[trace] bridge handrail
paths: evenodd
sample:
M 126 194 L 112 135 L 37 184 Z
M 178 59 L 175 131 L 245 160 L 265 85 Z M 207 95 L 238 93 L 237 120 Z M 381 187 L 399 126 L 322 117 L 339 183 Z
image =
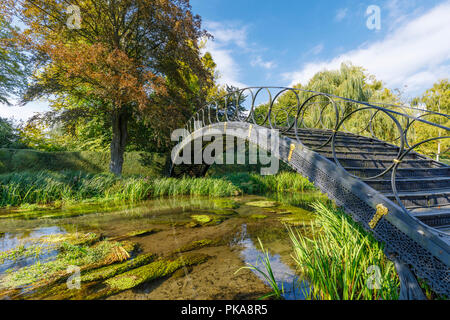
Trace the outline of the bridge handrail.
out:
M 199 121 L 206 126 L 206 119 L 210 123 L 233 121 L 246 122 L 259 125 L 255 116 L 257 108 L 265 104 L 255 105 L 258 94 L 267 90 L 269 96 L 268 107 L 260 117 L 265 118 L 260 125 L 269 126 L 273 129 L 285 129 L 284 133 L 293 129 L 298 143 L 306 147 L 299 136 L 299 129 L 304 123 L 305 110 L 308 108 L 308 104 L 318 97 L 324 97 L 328 100 L 320 111 L 320 116 L 314 126 L 324 127 L 323 121 L 324 111 L 331 103 L 335 121 L 332 128 L 325 128 L 330 130 L 330 135 L 326 141 L 318 147 L 309 148 L 313 151 L 318 151 L 326 146 L 331 145 L 334 162 L 341 168 L 346 170 L 348 174 L 364 181 L 368 181 L 381 178 L 391 172 L 391 185 L 393 193 L 399 205 L 405 212 L 409 213 L 401 201 L 396 188 L 396 174 L 403 159 L 416 149 L 428 143 L 450 139 L 450 128 L 444 125 L 423 119 L 428 116 L 437 116 L 450 119 L 450 115 L 430 110 L 425 110 L 409 106 L 359 101 L 331 94 L 297 88 L 281 87 L 249 87 L 228 92 L 227 94 L 208 103 L 190 118 L 186 125 L 187 130 L 195 129 L 195 121 Z M 345 126 L 345 122 L 355 114 L 367 110 L 372 112 L 370 119 L 357 134 L 368 131 L 372 138 L 387 142 L 382 139 L 378 139 L 374 131 L 373 123 L 378 114 L 383 114 L 394 123 L 394 127 L 398 131 L 398 135 L 391 139 L 391 143 L 397 143 L 399 148 L 398 154 L 392 159 L 392 163 L 380 173 L 370 177 L 359 177 L 348 172 L 339 161 L 336 154 L 336 137 L 338 132 L 345 131 L 349 132 Z M 408 135 L 416 122 L 447 131 L 446 135 L 429 138 L 419 142 L 415 141 L 408 141 Z M 283 109 L 276 110 L 275 119 L 272 119 L 272 114 L 276 100 L 288 92 L 294 93 L 297 103 L 293 105 L 289 105 Z M 242 104 L 240 98 L 247 99 L 246 93 L 251 94 L 251 104 L 246 115 L 239 109 Z M 276 117 L 283 111 L 286 115 L 287 126 L 278 127 Z M 348 114 L 347 109 L 342 110 L 339 102 L 349 103 L 358 107 Z M 311 94 L 303 103 L 299 96 L 301 92 Z M 416 116 L 406 113 L 408 109 L 422 114 Z M 229 114 L 229 107 L 234 107 L 234 116 Z M 295 116 L 291 119 L 292 123 L 288 122 L 290 115 L 295 110 Z M 211 110 L 216 111 L 215 119 L 211 119 Z M 272 98 L 271 90 L 279 90 Z M 398 108 L 404 112 L 390 109 L 385 107 Z M 224 121 L 220 121 L 219 116 L 221 111 Z M 399 119 L 402 119 L 407 122 L 403 125 Z M 219 107 L 224 102 L 223 108 Z M 318 103 L 324 104 L 323 100 Z M 449 152 L 448 148 L 444 153 Z

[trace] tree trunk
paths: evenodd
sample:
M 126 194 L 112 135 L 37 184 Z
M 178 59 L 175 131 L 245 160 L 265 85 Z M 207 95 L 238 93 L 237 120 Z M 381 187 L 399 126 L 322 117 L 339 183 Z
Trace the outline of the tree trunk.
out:
M 112 139 L 110 150 L 111 155 L 110 166 L 110 172 L 121 176 L 124 159 L 124 153 L 128 138 L 128 129 L 127 125 L 128 119 L 128 115 L 124 112 L 119 111 L 115 111 L 112 116 L 112 130 L 113 134 Z

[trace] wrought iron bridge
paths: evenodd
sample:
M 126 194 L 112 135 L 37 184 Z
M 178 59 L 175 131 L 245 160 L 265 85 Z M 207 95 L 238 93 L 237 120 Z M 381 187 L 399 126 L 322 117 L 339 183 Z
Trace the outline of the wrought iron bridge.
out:
M 449 157 L 450 115 L 407 106 L 361 102 L 328 94 L 291 88 L 265 87 L 255 87 L 236 90 L 202 108 L 186 124 L 187 131 L 177 148 L 174 160 L 181 155 L 185 147 L 201 136 L 207 136 L 212 132 L 235 136 L 253 143 L 260 143 L 255 140 L 256 129 L 263 128 L 277 129 L 281 137 L 277 150 L 280 159 L 309 180 L 378 240 L 384 243 L 386 255 L 395 262 L 401 282 L 401 297 L 411 299 L 422 297 L 415 278 L 424 279 L 436 293 L 450 296 L 450 167 L 438 160 Z M 209 167 L 205 164 L 171 165 L 171 176 L 179 176 L 185 174 L 203 176 Z M 258 146 L 267 149 L 267 144 Z

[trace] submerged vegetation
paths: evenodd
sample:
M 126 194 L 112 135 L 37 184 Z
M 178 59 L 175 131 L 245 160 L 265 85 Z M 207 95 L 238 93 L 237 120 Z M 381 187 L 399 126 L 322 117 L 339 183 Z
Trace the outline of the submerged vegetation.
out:
M 203 263 L 209 259 L 209 255 L 198 253 L 181 253 L 211 245 L 213 241 L 207 240 L 194 242 L 190 246 L 181 248 L 176 252 L 166 257 L 161 256 L 151 253 L 138 254 L 140 250 L 137 244 L 127 241 L 118 242 L 113 239 L 101 239 L 97 234 L 74 234 L 59 234 L 37 239 L 36 243 L 24 249 L 22 246 L 8 251 L 2 255 L 2 261 L 14 260 L 13 266 L 0 279 L 0 287 L 1 295 L 5 295 L 13 298 L 27 295 L 31 298 L 86 299 L 100 299 L 137 286 L 143 283 L 167 276 L 184 267 L 188 267 Z M 37 252 L 36 248 L 49 242 L 53 245 L 46 249 L 54 251 L 56 255 L 40 259 L 36 256 L 34 263 L 22 267 L 17 261 L 31 256 L 30 252 Z M 72 274 L 68 267 L 72 268 L 77 265 L 80 269 L 80 279 L 81 291 L 77 290 L 73 291 L 67 289 L 67 282 Z M 100 284 L 97 289 L 91 290 L 90 286 Z
M 333 300 L 397 300 L 399 293 L 399 283 L 394 264 L 386 258 L 383 252 L 383 246 L 364 230 L 350 219 L 345 213 L 328 208 L 320 203 L 315 203 L 315 211 L 317 215 L 316 226 L 312 228 L 312 238 L 307 238 L 288 226 L 288 230 L 294 247 L 294 258 L 300 270 L 310 282 L 311 290 L 307 294 L 310 299 Z M 373 286 L 369 285 L 373 272 L 380 270 L 379 279 L 373 279 L 375 283 L 370 282 Z

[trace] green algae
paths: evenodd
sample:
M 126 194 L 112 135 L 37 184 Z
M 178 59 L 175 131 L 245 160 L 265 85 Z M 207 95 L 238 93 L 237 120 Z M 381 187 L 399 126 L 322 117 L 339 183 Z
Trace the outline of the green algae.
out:
M 207 212 L 215 215 L 230 216 L 236 215 L 238 214 L 235 210 L 229 209 L 215 209 L 213 210 L 208 210 Z
M 238 202 L 232 199 L 213 199 L 212 201 L 215 207 L 222 209 L 236 209 L 240 206 Z
M 87 268 L 93 265 L 105 265 L 117 261 L 115 257 L 111 256 L 116 248 L 120 247 L 127 252 L 135 249 L 135 244 L 128 242 L 121 243 L 117 242 L 103 241 L 97 242 L 95 245 L 89 246 L 85 244 L 81 245 L 72 244 L 66 241 L 58 244 L 55 249 L 59 250 L 55 260 L 45 261 L 38 261 L 31 265 L 23 267 L 17 270 L 12 270 L 5 275 L 0 283 L 0 289 L 4 289 L 28 286 L 33 284 L 37 286 L 41 283 L 49 283 L 57 281 L 63 277 L 68 266 L 77 266 L 83 268 Z
M 213 225 L 218 224 L 222 222 L 227 218 L 225 217 L 220 216 L 206 215 L 202 214 L 200 215 L 192 215 L 191 217 L 195 222 L 200 224 L 203 225 Z
M 269 216 L 266 215 L 258 214 L 254 214 L 250 216 L 251 219 L 255 219 L 257 220 L 261 219 L 265 219 Z
M 205 224 L 210 222 L 214 219 L 208 215 L 192 215 L 191 218 L 197 222 L 203 224 Z
M 135 287 L 143 283 L 147 282 L 170 275 L 177 270 L 183 267 L 197 265 L 205 262 L 211 257 L 205 254 L 195 253 L 197 254 L 189 254 L 180 256 L 177 260 L 164 260 L 162 259 L 149 264 L 129 271 L 104 281 L 104 284 L 108 287 L 94 294 L 91 298 L 103 298 Z
M 278 203 L 274 201 L 254 201 L 245 203 L 247 206 L 252 206 L 262 208 L 270 208 L 278 206 Z
M 81 282 L 89 282 L 93 281 L 104 280 L 125 272 L 130 270 L 147 264 L 155 260 L 156 256 L 157 255 L 149 253 L 150 254 L 146 254 L 140 255 L 133 259 L 123 263 L 111 265 L 91 270 L 81 275 Z
M 79 245 L 77 246 L 86 245 L 92 245 L 100 240 L 101 235 L 93 233 L 68 233 L 66 234 L 55 234 L 44 236 L 39 239 L 40 242 L 45 243 L 57 244 L 60 243 L 67 242 L 73 245 Z
M 4 264 L 6 260 L 14 261 L 15 262 L 24 259 L 29 258 L 33 258 L 38 259 L 42 256 L 56 249 L 55 245 L 46 246 L 40 243 L 36 243 L 29 246 L 20 245 L 15 248 L 6 251 L 0 252 L 0 264 Z
M 291 215 L 287 216 L 280 218 L 280 222 L 293 226 L 301 226 L 306 225 L 310 223 L 310 220 L 305 218 L 304 216 L 294 215 Z

